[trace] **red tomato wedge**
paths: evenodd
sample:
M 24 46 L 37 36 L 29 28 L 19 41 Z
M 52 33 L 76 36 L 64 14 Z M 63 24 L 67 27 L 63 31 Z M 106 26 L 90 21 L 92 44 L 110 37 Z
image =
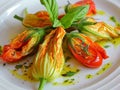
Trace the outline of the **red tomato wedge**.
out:
M 81 0 L 72 5 L 75 6 L 76 8 L 76 6 L 89 5 L 90 7 L 89 6 L 89 10 L 87 14 L 87 15 L 91 15 L 96 14 L 96 9 L 95 4 L 93 0 L 83 0 L 81 2 Z

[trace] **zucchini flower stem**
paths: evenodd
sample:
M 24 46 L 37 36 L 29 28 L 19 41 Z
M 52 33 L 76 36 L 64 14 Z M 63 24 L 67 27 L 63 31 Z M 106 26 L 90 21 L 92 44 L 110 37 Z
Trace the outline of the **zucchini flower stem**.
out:
M 47 80 L 44 78 L 40 78 L 40 84 L 38 90 L 43 90 L 45 84 Z

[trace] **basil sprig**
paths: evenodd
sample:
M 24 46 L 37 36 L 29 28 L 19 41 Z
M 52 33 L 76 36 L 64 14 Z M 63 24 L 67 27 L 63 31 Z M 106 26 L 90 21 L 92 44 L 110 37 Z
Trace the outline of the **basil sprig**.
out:
M 89 7 L 88 5 L 76 7 L 75 8 L 71 8 L 65 15 L 65 16 L 62 17 L 61 20 L 58 20 L 58 5 L 56 1 L 57 0 L 40 0 L 41 2 L 46 8 L 50 16 L 50 18 L 53 24 L 53 27 L 63 26 L 65 28 L 63 29 L 69 28 L 72 24 L 72 23 L 81 19 L 84 17 L 85 17 L 86 13 L 87 14 Z
M 58 5 L 56 1 L 57 0 L 40 0 L 40 1 L 46 8 L 50 16 L 50 18 L 53 24 L 53 27 L 57 27 L 62 25 L 61 24 L 59 20 L 58 19 Z
M 72 24 L 72 23 L 81 19 L 84 17 L 85 17 L 86 13 L 87 14 L 89 7 L 88 5 L 84 6 L 80 6 L 75 8 L 71 8 L 66 14 L 60 21 L 64 27 L 65 29 L 70 27 Z

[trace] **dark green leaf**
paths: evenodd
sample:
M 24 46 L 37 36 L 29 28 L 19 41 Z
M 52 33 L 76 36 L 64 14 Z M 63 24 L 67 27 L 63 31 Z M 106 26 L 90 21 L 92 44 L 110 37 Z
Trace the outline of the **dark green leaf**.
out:
M 62 25 L 61 24 L 59 20 L 58 19 L 58 5 L 56 1 L 57 0 L 40 0 L 40 1 L 46 8 L 50 16 L 50 18 L 53 24 L 53 27 L 57 27 Z
M 60 21 L 64 27 L 65 29 L 70 27 L 71 26 L 73 22 L 77 21 L 84 17 L 85 17 L 86 13 L 87 14 L 89 7 L 88 5 L 84 6 L 80 6 L 75 8 L 70 9 L 69 11 Z

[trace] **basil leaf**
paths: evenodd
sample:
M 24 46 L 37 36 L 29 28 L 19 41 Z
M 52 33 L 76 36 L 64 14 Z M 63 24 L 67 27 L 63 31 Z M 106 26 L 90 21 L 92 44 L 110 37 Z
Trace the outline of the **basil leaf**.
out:
M 89 7 L 88 5 L 84 6 L 80 6 L 75 8 L 71 8 L 67 13 L 60 21 L 64 27 L 65 29 L 70 27 L 71 26 L 73 22 L 77 21 L 84 17 L 85 17 L 86 13 L 87 14 Z
M 62 25 L 61 24 L 59 20 L 58 19 L 58 5 L 56 1 L 57 0 L 40 0 L 40 1 L 46 8 L 50 16 L 50 18 L 53 24 L 53 27 L 57 27 Z

